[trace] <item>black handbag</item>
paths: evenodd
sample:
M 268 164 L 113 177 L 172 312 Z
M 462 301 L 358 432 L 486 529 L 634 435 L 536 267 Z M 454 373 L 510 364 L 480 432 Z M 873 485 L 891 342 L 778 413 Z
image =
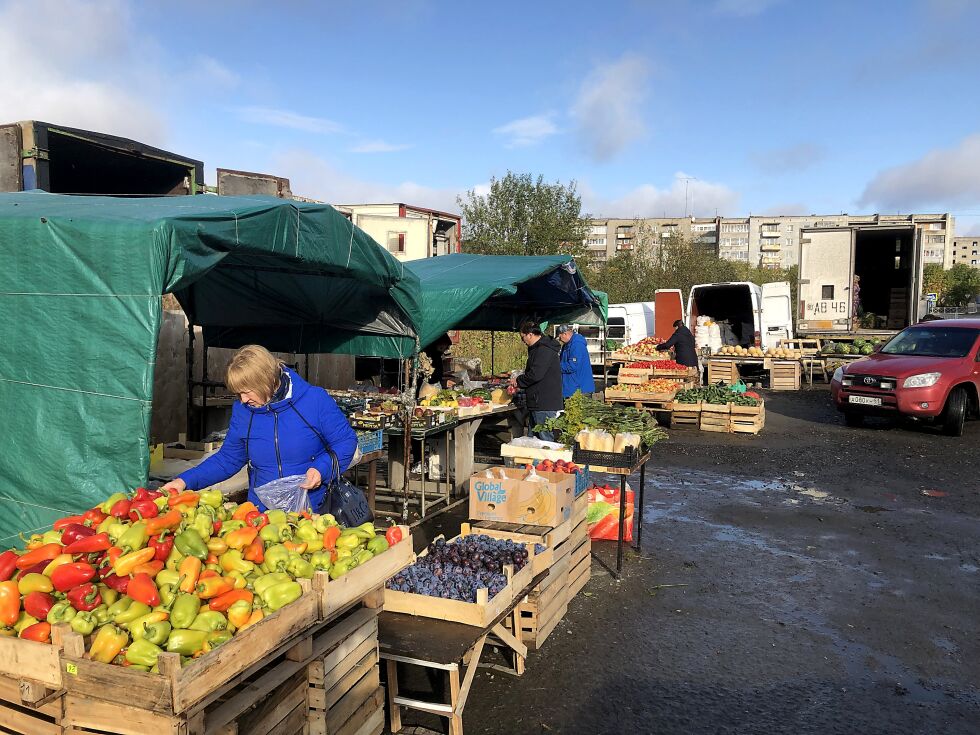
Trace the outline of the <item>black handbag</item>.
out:
M 374 517 L 366 496 L 362 490 L 345 479 L 341 473 L 337 457 L 328 447 L 326 450 L 331 458 L 334 471 L 331 480 L 325 487 L 324 499 L 321 507 L 317 512 L 321 514 L 330 513 L 340 525 L 350 528 L 373 521 Z

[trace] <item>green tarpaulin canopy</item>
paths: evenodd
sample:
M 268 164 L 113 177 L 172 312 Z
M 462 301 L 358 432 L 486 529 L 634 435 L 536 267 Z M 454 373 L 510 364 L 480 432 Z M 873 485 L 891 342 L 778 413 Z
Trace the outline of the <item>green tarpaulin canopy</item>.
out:
M 422 322 L 419 343 L 424 347 L 451 329 L 515 331 L 526 318 L 539 322 L 570 322 L 601 325 L 605 322 L 608 302 L 590 290 L 571 256 L 489 256 L 465 254 L 451 255 L 408 262 L 407 267 L 419 277 L 422 293 Z
M 371 238 L 330 206 L 268 198 L 203 196 L 137 199 L 62 196 L 38 192 L 0 194 L 0 405 L 0 545 L 12 531 L 42 528 L 64 512 L 87 508 L 115 491 L 139 486 L 146 478 L 154 364 L 163 293 L 174 292 L 192 321 L 204 327 L 208 344 L 237 347 L 245 341 L 257 341 L 278 352 L 336 352 L 401 357 L 414 354 L 422 306 L 417 278 Z

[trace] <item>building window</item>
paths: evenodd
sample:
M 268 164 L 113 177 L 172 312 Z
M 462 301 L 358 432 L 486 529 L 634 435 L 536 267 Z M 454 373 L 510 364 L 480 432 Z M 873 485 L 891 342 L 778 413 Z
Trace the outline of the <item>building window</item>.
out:
M 945 244 L 945 235 L 927 235 L 926 242 L 930 244 Z
M 405 245 L 406 233 L 402 232 L 387 232 L 387 248 L 391 253 L 398 254 L 405 254 Z

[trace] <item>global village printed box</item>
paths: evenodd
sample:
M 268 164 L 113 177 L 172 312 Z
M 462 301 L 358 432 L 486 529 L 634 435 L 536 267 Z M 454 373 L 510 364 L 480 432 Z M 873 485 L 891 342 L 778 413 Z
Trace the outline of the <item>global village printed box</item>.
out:
M 570 519 L 574 500 L 576 479 L 574 475 L 539 471 L 538 475 L 548 481 L 538 482 L 525 480 L 526 470 L 500 467 L 494 467 L 489 470 L 491 477 L 487 477 L 486 471 L 475 473 L 470 480 L 470 494 L 469 519 L 555 527 Z

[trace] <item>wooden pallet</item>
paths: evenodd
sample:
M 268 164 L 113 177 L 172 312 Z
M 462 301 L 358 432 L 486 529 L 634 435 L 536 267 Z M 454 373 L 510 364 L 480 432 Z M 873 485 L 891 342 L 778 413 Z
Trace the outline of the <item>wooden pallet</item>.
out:
M 731 409 L 731 431 L 734 433 L 740 433 L 757 434 L 765 426 L 765 407 L 764 402 L 757 406 L 741 406 L 732 404 Z
M 216 696 L 185 712 L 174 714 L 162 713 L 157 703 L 142 696 L 146 690 L 106 692 L 100 697 L 70 692 L 64 697 L 64 735 L 234 735 L 238 733 L 278 733 L 282 735 L 301 735 L 312 732 L 321 710 L 311 707 L 310 670 L 340 650 L 345 652 L 337 657 L 346 659 L 348 652 L 362 642 L 365 629 L 373 632 L 376 646 L 377 617 L 384 597 L 376 590 L 360 601 L 362 605 L 346 612 L 329 622 L 319 624 L 275 656 L 267 657 L 248 668 L 232 683 L 215 689 Z M 344 691 L 335 700 L 336 707 L 346 702 L 344 711 L 328 710 L 334 729 L 328 733 L 341 732 L 355 716 L 364 700 L 360 699 L 357 707 L 351 707 L 351 697 Z M 332 688 L 346 685 L 351 692 L 355 684 L 346 679 Z M 372 694 L 380 705 L 381 697 L 376 684 Z M 314 703 L 324 703 L 314 696 Z
M 770 370 L 770 387 L 774 390 L 799 390 L 801 381 L 801 365 L 799 361 L 773 361 Z
M 692 426 L 696 428 L 700 425 L 701 403 L 680 403 L 673 401 L 668 409 L 671 411 L 671 428 L 675 428 L 679 426 Z
M 721 382 L 732 384 L 738 382 L 739 376 L 738 365 L 734 360 L 726 359 L 712 359 L 708 361 L 707 376 L 707 383 L 714 384 Z
M 503 569 L 509 583 L 491 599 L 486 588 L 477 590 L 477 602 L 467 602 L 387 589 L 384 590 L 384 609 L 388 611 L 445 620 L 483 628 L 487 628 L 510 607 L 517 592 L 526 588 L 535 575 L 535 569 L 538 563 L 534 561 L 535 548 L 533 543 L 527 543 L 528 563 L 516 573 L 509 564 Z M 468 524 L 464 524 L 461 534 L 450 542 L 474 532 Z M 424 550 L 419 556 L 426 555 Z
M 63 716 L 64 698 L 61 692 L 54 693 L 50 700 L 41 700 L 40 704 L 30 704 L 24 701 L 22 695 L 21 681 L 7 676 L 0 676 L 0 732 L 21 735 L 62 735 L 64 731 L 63 726 Z

